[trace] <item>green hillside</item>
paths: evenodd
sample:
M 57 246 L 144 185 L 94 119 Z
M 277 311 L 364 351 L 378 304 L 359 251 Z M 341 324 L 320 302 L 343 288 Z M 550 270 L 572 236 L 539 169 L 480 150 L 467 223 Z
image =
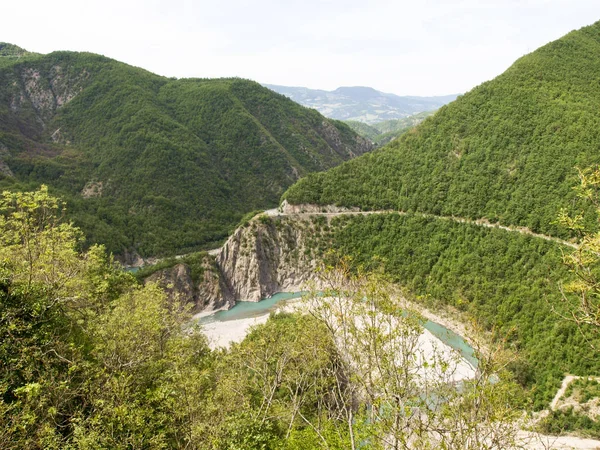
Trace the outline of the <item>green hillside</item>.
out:
M 372 141 L 373 141 L 382 133 L 374 126 L 378 124 L 370 125 L 359 121 L 351 120 L 343 121 L 360 135 Z
M 334 204 L 372 209 L 392 209 L 496 221 L 506 225 L 527 226 L 533 231 L 561 237 L 570 236 L 556 221 L 563 206 L 577 211 L 584 206 L 576 200 L 577 166 L 584 167 L 600 162 L 600 22 L 557 40 L 518 60 L 508 71 L 459 98 L 386 147 L 321 174 L 309 175 L 288 190 L 285 196 L 290 203 Z M 492 230 L 433 217 L 416 216 L 376 216 L 350 219 L 344 231 L 335 237 L 334 244 L 340 254 L 351 256 L 355 264 L 384 271 L 418 298 L 431 305 L 446 304 L 463 311 L 490 332 L 496 341 L 517 352 L 518 358 L 510 367 L 519 381 L 531 390 L 534 407 L 546 408 L 565 374 L 598 375 L 600 368 L 597 357 L 590 347 L 599 345 L 591 329 L 568 322 L 559 284 L 573 278 L 563 265 L 561 254 L 570 250 L 544 240 L 498 229 Z M 594 214 L 587 215 L 588 225 L 594 225 Z
M 114 253 L 135 250 L 144 255 L 170 254 L 201 248 L 225 237 L 245 212 L 275 205 L 285 189 L 302 175 L 332 167 L 371 148 L 369 143 L 358 136 L 345 124 L 331 120 L 253 82 L 240 79 L 170 79 L 97 55 L 85 53 L 57 52 L 42 56 L 29 54 L 13 46 L 2 44 L 1 50 L 11 54 L 0 67 L 0 188 L 30 189 L 44 182 L 66 199 L 76 225 L 81 226 L 90 241 L 105 243 Z
M 529 227 L 533 230 L 558 235 L 562 233 L 554 223 L 560 207 L 571 204 L 574 195 L 571 188 L 576 180 L 575 166 L 587 166 L 600 161 L 600 22 L 557 40 L 520 59 L 502 75 L 481 85 L 440 110 L 430 119 L 384 148 L 325 173 L 306 177 L 288 191 L 285 197 L 292 203 L 336 204 L 361 207 L 365 209 L 400 209 L 476 218 L 486 217 L 492 221 Z
M 0 42 L 0 67 L 6 66 L 10 65 L 21 58 L 27 57 L 30 58 L 39 55 L 34 53 L 33 53 L 12 44 Z
M 565 374 L 594 375 L 600 373 L 600 361 L 590 347 L 600 345 L 597 334 L 588 327 L 580 327 L 564 319 L 568 314 L 558 285 L 573 278 L 562 264 L 561 254 L 569 250 L 555 243 L 514 232 L 445 220 L 412 215 L 375 214 L 366 216 L 342 217 L 334 232 L 332 241 L 337 253 L 351 258 L 355 265 L 374 271 L 384 270 L 391 279 L 405 287 L 414 298 L 433 308 L 445 304 L 476 320 L 482 329 L 489 330 L 493 339 L 515 353 L 515 357 L 509 366 L 518 381 L 530 391 L 535 409 L 544 409 L 554 396 Z

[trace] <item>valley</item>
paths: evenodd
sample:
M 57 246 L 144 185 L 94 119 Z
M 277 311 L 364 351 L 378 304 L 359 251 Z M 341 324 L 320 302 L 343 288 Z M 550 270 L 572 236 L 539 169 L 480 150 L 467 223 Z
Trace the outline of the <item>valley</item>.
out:
M 459 96 L 400 97 L 363 87 L 343 87 L 331 92 L 261 84 L 241 78 L 168 78 L 97 54 L 74 52 L 33 53 L 11 44 L 0 43 L 0 421 L 0 448 L 268 449 L 432 449 L 592 448 L 599 445 L 600 303 L 600 21 L 525 54 L 500 75 Z
M 329 206 L 293 205 L 284 204 L 281 210 L 270 210 L 256 217 L 233 234 L 223 248 L 217 251 L 214 261 L 216 274 L 212 282 L 226 287 L 229 308 L 233 299 L 255 301 L 286 291 L 301 291 L 311 284 L 319 289 L 317 269 L 330 250 L 353 258 L 353 263 L 367 270 L 384 270 L 394 281 L 407 288 L 411 295 L 424 306 L 439 308 L 444 304 L 462 312 L 463 320 L 476 319 L 485 330 L 494 327 L 497 336 L 510 332 L 511 346 L 519 346 L 521 355 L 525 351 L 533 353 L 513 367 L 526 382 L 533 383 L 532 374 L 537 373 L 537 383 L 546 383 L 546 389 L 536 388 L 536 395 L 539 408 L 549 402 L 562 378 L 560 371 L 575 367 L 587 368 L 590 361 L 569 358 L 559 363 L 550 356 L 564 339 L 556 340 L 556 333 L 570 335 L 569 344 L 581 348 L 590 337 L 578 338 L 576 326 L 564 324 L 557 330 L 560 317 L 549 312 L 549 298 L 560 299 L 559 282 L 568 277 L 560 262 L 561 249 L 576 248 L 576 244 L 551 236 L 538 235 L 526 229 L 501 226 L 482 220 L 472 221 L 461 218 L 439 217 L 425 214 L 382 211 L 349 211 Z M 161 273 L 167 283 L 172 283 L 171 269 L 162 269 Z M 470 306 L 470 302 L 481 304 L 485 314 Z M 540 324 L 536 321 L 542 310 L 548 311 Z M 224 298 L 215 301 L 214 305 L 224 305 Z M 571 349 L 569 355 L 579 355 L 579 350 Z M 200 289 L 216 292 L 217 287 Z

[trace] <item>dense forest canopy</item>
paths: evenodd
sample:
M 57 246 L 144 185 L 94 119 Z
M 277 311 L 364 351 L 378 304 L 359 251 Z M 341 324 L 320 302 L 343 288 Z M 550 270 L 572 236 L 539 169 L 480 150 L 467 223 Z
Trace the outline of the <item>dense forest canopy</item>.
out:
M 3 43 L 0 61 L 0 186 L 14 190 L 34 188 L 43 182 L 66 199 L 71 216 L 85 232 L 89 243 L 103 243 L 114 253 L 134 250 L 144 255 L 174 254 L 209 246 L 225 237 L 245 213 L 255 209 L 275 206 L 279 197 L 300 175 L 332 167 L 371 148 L 370 143 L 356 135 L 346 124 L 331 120 L 253 82 L 240 79 L 170 79 L 97 55 L 87 53 L 57 52 L 46 55 L 34 55 Z
M 566 374 L 598 375 L 598 356 L 588 348 L 597 346 L 593 327 L 584 324 L 580 328 L 564 319 L 570 317 L 560 287 L 573 281 L 573 274 L 562 265 L 562 253 L 568 254 L 571 250 L 552 243 L 511 232 L 480 227 L 420 214 L 487 220 L 505 225 L 524 226 L 536 232 L 566 238 L 577 238 L 577 233 L 559 221 L 560 215 L 582 213 L 579 230 L 597 230 L 597 210 L 577 196 L 578 168 L 600 163 L 600 22 L 545 45 L 515 62 L 504 74 L 472 90 L 387 146 L 328 171 L 307 176 L 289 189 L 284 197 L 291 203 L 334 204 L 371 210 L 398 210 L 416 213 L 412 215 L 379 215 L 351 218 L 332 241 L 341 254 L 352 256 L 356 265 L 384 271 L 411 291 L 415 298 L 434 306 L 451 305 L 474 319 L 520 357 L 510 368 L 519 381 L 530 387 L 535 408 L 545 408 Z
M 0 45 L 0 187 L 10 188 L 0 198 L 0 419 L 0 445 L 4 448 L 258 448 L 266 449 L 371 448 L 483 448 L 490 430 L 499 433 L 490 448 L 510 448 L 517 428 L 512 425 L 522 408 L 544 409 L 566 373 L 598 376 L 598 265 L 597 204 L 585 205 L 575 186 L 577 168 L 600 163 L 600 21 L 525 55 L 501 76 L 469 92 L 387 146 L 322 173 L 312 174 L 371 149 L 347 125 L 332 121 L 246 80 L 169 80 L 97 55 L 63 52 L 35 56 L 13 46 Z M 313 219 L 320 225 L 308 238 L 307 251 L 348 262 L 347 270 L 326 294 L 334 302 L 326 303 L 313 291 L 311 313 L 277 315 L 228 350 L 211 350 L 200 330 L 190 323 L 189 310 L 150 282 L 145 286 L 113 262 L 102 242 L 113 252 L 134 249 L 145 255 L 198 249 L 224 237 L 245 212 L 273 204 L 291 182 L 308 173 L 283 195 L 289 202 L 356 206 L 364 209 L 409 211 Z M 431 397 L 424 396 L 414 357 L 420 321 L 402 311 L 390 292 L 389 280 L 405 288 L 407 297 L 435 308 L 443 306 L 480 324 L 489 347 L 498 345 L 513 357 L 499 366 L 482 351 L 479 377 L 456 388 L 447 380 L 431 385 Z M 568 410 L 551 413 L 545 425 L 547 430 L 586 428 L 598 435 L 598 423 Z M 583 234 L 576 251 L 554 240 L 466 221 L 462 217 L 527 227 L 535 232 L 568 238 Z M 70 211 L 45 188 L 22 193 L 44 181 L 67 199 Z M 591 193 L 598 192 L 600 175 L 597 171 L 580 172 L 593 178 Z M 597 386 L 584 382 L 575 389 L 596 396 Z M 263 216 L 256 220 L 276 228 L 280 217 Z M 583 307 L 569 322 L 572 304 Z M 63 218 L 71 216 L 87 235 Z M 447 371 L 446 360 L 433 367 Z
M 573 251 L 555 243 L 519 233 L 415 215 L 379 214 L 370 216 L 341 217 L 334 225 L 329 239 L 337 253 L 351 258 L 354 266 L 375 272 L 384 272 L 396 283 L 406 288 L 406 292 L 415 300 L 435 309 L 448 305 L 467 317 L 476 319 L 481 329 L 490 332 L 490 338 L 514 353 L 515 358 L 509 366 L 518 381 L 529 390 L 535 409 L 545 409 L 559 387 L 565 373 L 590 376 L 600 373 L 600 362 L 590 346 L 598 346 L 598 337 L 591 326 L 579 327 L 564 318 L 571 314 L 562 300 L 560 286 L 575 279 L 562 263 L 562 255 Z
M 578 178 L 575 166 L 583 167 L 600 162 L 600 113 L 597 107 L 600 101 L 600 22 L 571 33 L 519 59 L 504 73 L 491 81 L 484 83 L 441 109 L 433 116 L 386 147 L 321 174 L 309 175 L 288 190 L 285 196 L 290 203 L 334 204 L 372 209 L 392 209 L 476 218 L 487 218 L 493 222 L 523 226 L 548 234 L 565 235 L 565 231 L 555 223 L 561 206 L 571 204 L 575 197 L 571 188 Z

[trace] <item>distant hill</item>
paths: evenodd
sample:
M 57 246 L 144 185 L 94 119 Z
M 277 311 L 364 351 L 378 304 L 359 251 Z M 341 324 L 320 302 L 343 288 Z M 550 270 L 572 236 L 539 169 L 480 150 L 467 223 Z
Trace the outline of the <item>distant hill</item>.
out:
M 265 86 L 305 106 L 316 109 L 324 115 L 328 117 L 340 120 L 349 120 L 358 121 L 369 124 L 373 124 L 384 121 L 404 118 L 425 111 L 435 110 L 455 99 L 457 95 L 452 95 L 432 97 L 400 96 L 381 92 L 369 87 L 341 87 L 333 91 L 317 90 L 300 87 L 290 87 L 266 84 Z
M 30 52 L 15 45 L 7 43 L 0 42 L 0 67 L 11 64 L 15 61 L 23 57 L 29 57 L 38 56 L 38 54 Z
M 251 81 L 240 79 L 170 79 L 91 53 L 58 52 L 37 56 L 10 44 L 0 44 L 0 188 L 29 189 L 45 182 L 57 194 L 67 199 L 70 215 L 92 242 L 105 243 L 111 251 L 121 254 L 136 251 L 144 255 L 171 254 L 205 247 L 227 236 L 245 212 L 275 206 L 284 190 L 302 175 L 329 168 L 372 149 L 372 145 L 342 123 L 329 119 Z
M 404 133 L 419 124 L 428 117 L 434 114 L 435 111 L 427 111 L 415 114 L 402 119 L 394 119 L 369 125 L 358 121 L 345 121 L 350 127 L 360 135 L 370 140 L 375 144 L 379 146 L 384 146 Z

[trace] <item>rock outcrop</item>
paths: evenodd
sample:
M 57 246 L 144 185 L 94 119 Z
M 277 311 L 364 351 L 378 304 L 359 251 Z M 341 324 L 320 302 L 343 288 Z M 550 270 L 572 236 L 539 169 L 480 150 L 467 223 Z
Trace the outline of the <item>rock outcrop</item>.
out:
M 158 282 L 166 291 L 171 298 L 192 303 L 194 312 L 228 309 L 234 305 L 236 301 L 257 301 L 269 297 L 278 292 L 295 292 L 312 287 L 319 288 L 319 281 L 316 275 L 322 256 L 330 237 L 329 218 L 317 215 L 310 217 L 261 214 L 237 229 L 220 249 L 204 256 L 201 264 L 202 270 L 197 280 L 193 280 L 192 272 L 183 257 L 182 262 L 171 267 L 159 270 L 146 278 L 145 282 Z
M 318 264 L 318 238 L 326 233 L 327 223 L 326 219 L 304 220 L 283 216 L 270 216 L 262 215 L 250 221 L 245 227 L 238 228 L 221 249 L 216 259 L 223 278 L 236 300 L 257 301 L 282 291 L 298 291 L 304 289 L 309 282 L 316 282 L 315 271 Z
M 178 264 L 172 267 L 159 270 L 152 274 L 144 280 L 145 283 L 156 282 L 163 288 L 170 300 L 178 300 L 183 303 L 196 303 L 195 300 L 194 286 L 192 281 L 190 268 L 184 264 Z
M 144 266 L 153 265 L 158 263 L 160 259 L 151 257 L 149 258 L 144 258 L 138 254 L 135 250 L 126 250 L 121 254 L 116 256 L 115 259 L 123 265 L 127 269 L 140 268 Z
M 236 299 L 225 281 L 219 268 L 216 264 L 214 257 L 209 255 L 203 262 L 203 269 L 202 277 L 196 287 L 196 303 L 198 310 L 210 311 L 220 309 L 228 309 L 235 305 Z
M 45 128 L 46 124 L 50 121 L 59 109 L 67 104 L 81 92 L 89 76 L 85 68 L 75 73 L 59 65 L 55 65 L 44 71 L 24 64 L 16 69 L 13 75 L 11 92 L 10 107 L 13 112 L 20 112 L 25 108 L 32 107 L 35 112 L 38 124 Z

